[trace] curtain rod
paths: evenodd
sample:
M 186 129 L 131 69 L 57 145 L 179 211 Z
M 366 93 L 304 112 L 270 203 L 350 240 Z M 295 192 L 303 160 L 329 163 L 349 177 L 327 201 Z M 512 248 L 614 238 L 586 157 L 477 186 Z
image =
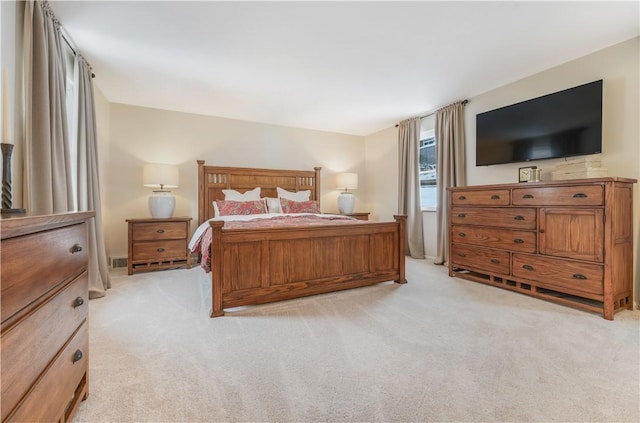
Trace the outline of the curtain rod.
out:
M 426 117 L 434 115 L 436 112 L 436 111 L 423 115 L 417 117 L 421 119 L 422 119 Z M 467 99 L 465 99 L 460 102 L 464 105 L 465 105 L 469 103 L 469 100 Z M 399 125 L 400 124 L 396 124 L 395 127 L 398 127 Z
M 73 44 L 70 40 L 69 37 L 61 24 L 59 27 L 62 40 L 65 42 L 73 54 L 76 58 L 79 54 Z M 89 66 L 91 70 L 91 79 L 95 78 L 95 74 L 92 70 L 90 64 Z M 86 63 L 86 59 L 84 59 L 85 61 Z

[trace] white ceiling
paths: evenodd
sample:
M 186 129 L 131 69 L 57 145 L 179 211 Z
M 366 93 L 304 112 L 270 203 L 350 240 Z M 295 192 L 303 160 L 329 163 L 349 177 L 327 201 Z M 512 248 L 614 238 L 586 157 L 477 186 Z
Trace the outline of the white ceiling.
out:
M 639 35 L 640 31 L 639 1 L 619 2 L 605 1 L 537 2 L 279 2 L 53 1 L 50 5 L 69 36 L 97 74 L 95 82 L 110 102 L 128 104 L 288 126 L 359 135 L 367 135 L 391 126 L 400 120 L 432 111 L 446 104 L 473 96 Z

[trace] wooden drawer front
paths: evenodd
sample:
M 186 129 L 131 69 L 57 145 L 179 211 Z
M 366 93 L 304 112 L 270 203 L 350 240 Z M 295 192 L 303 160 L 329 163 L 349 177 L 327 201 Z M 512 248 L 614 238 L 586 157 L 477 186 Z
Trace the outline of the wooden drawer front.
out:
M 519 254 L 514 254 L 513 259 L 513 266 L 512 273 L 514 276 L 535 281 L 540 281 L 542 285 L 551 289 L 556 289 L 566 292 L 573 291 L 602 296 L 604 291 L 603 286 L 604 274 L 603 267 L 599 265 L 576 262 L 565 260 L 535 256 L 531 256 Z
M 514 188 L 512 199 L 513 205 L 550 206 L 562 205 L 579 206 L 587 205 L 594 206 L 604 204 L 604 187 L 601 185 L 580 185 L 582 186 L 548 187 Z
M 9 416 L 9 421 L 24 422 L 56 422 L 62 416 L 65 407 L 73 397 L 76 389 L 86 374 L 88 366 L 88 342 L 87 323 L 85 322 L 40 380 L 36 384 L 27 398 L 22 402 L 13 415 Z M 77 357 L 78 351 L 81 358 Z
M 509 275 L 510 269 L 509 252 L 482 248 L 477 248 L 455 244 L 453 244 L 450 259 L 454 266 L 459 266 L 464 268 L 475 269 L 492 273 L 505 275 Z
M 186 258 L 187 252 L 187 240 L 171 240 L 169 241 L 159 241 L 140 243 L 134 243 L 133 248 L 133 260 L 164 260 Z
M 187 224 L 184 222 L 155 222 L 151 223 L 135 223 L 133 226 L 133 240 L 136 241 L 176 239 L 183 239 L 187 238 Z
M 32 381 L 36 379 L 60 350 L 64 344 L 87 317 L 88 295 L 87 272 L 67 286 L 64 290 L 19 323 L 2 333 L 1 342 L 2 400 L 2 420 L 11 411 L 29 388 Z
M 0 277 L 2 281 L 1 296 L 1 318 L 3 322 L 13 314 L 65 280 L 78 275 L 87 267 L 86 228 L 85 223 L 2 241 Z M 74 252 L 74 245 L 83 250 Z
M 502 229 L 455 225 L 451 226 L 451 240 L 455 243 L 469 244 L 492 248 L 497 248 L 523 252 L 536 253 L 536 233 L 530 232 Z
M 540 254 L 599 262 L 604 262 L 604 210 L 599 208 L 540 208 Z
M 454 224 L 460 224 L 501 227 L 519 229 L 536 229 L 536 209 L 532 208 L 487 208 L 453 207 L 451 213 L 451 222 Z
M 508 189 L 501 190 L 497 189 L 498 190 L 471 190 L 467 191 L 463 190 L 450 192 L 452 204 L 457 205 L 464 205 L 468 204 L 477 205 L 510 205 L 510 197 Z

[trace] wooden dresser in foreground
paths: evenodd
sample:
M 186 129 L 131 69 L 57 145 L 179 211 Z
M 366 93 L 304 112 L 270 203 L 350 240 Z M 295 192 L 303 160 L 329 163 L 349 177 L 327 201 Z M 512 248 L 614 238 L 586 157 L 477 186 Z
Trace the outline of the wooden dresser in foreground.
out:
M 456 276 L 508 289 L 582 309 L 603 314 L 605 319 L 612 320 L 615 312 L 625 309 L 632 309 L 633 263 L 633 185 L 637 180 L 611 177 L 588 179 L 546 182 L 462 187 L 449 189 L 449 227 L 450 233 L 449 276 Z
M 71 420 L 80 402 L 88 397 L 88 324 L 87 320 L 88 290 L 87 220 L 95 216 L 93 211 L 50 215 L 2 218 L 0 222 L 1 297 L 1 422 L 65 422 Z
M 190 224 L 192 219 L 188 217 L 177 217 L 173 218 L 160 218 L 128 219 L 128 274 L 156 270 L 173 269 L 185 266 L 191 268 L 191 256 L 188 250 L 188 243 L 190 235 Z

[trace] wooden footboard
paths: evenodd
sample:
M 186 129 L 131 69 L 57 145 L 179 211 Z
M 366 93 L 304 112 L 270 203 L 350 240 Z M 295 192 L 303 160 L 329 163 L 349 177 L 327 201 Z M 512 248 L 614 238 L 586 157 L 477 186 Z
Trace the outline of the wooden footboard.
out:
M 405 283 L 405 252 L 406 216 L 394 216 L 396 222 L 374 222 L 352 225 L 258 229 L 223 229 L 224 222 L 211 221 L 212 235 L 212 306 L 211 317 L 223 316 L 225 308 L 271 302 L 359 287 L 386 281 Z

